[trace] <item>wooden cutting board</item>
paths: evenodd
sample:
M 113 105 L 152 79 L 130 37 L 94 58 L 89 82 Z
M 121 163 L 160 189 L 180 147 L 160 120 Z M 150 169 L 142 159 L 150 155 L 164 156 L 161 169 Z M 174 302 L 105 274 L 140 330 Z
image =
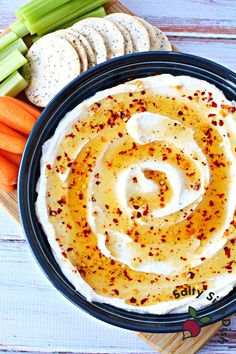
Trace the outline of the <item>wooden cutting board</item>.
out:
M 198 352 L 217 332 L 222 326 L 222 322 L 218 322 L 218 323 L 208 326 L 202 329 L 199 336 L 195 338 L 191 338 L 183 340 L 183 337 L 182 333 L 168 334 L 142 333 L 137 333 L 138 337 L 145 341 L 156 350 L 161 353 L 168 354 L 185 354 L 183 353 L 193 354 Z M 18 211 L 17 200 L 17 192 L 15 191 L 10 193 L 2 192 L 0 190 L 0 203 L 13 218 L 20 224 L 20 220 Z M 112 0 L 112 1 L 105 5 L 106 11 L 107 13 L 122 12 L 130 14 L 134 14 L 130 10 L 126 8 L 123 4 L 116 0 Z M 176 47 L 172 45 L 174 51 L 179 51 Z

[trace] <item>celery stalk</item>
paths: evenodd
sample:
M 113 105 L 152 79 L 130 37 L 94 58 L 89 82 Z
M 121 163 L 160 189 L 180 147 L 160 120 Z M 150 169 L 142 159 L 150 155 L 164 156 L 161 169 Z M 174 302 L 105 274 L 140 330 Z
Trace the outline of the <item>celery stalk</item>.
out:
M 31 24 L 35 22 L 39 19 L 53 11 L 60 6 L 70 1 L 71 0 L 38 0 L 36 1 L 34 0 L 24 6 L 20 9 L 20 12 L 21 16 Z
M 21 9 L 17 9 L 15 13 L 16 14 L 16 18 L 19 20 L 23 20 L 23 18 L 21 14 Z
M 34 43 L 38 41 L 41 37 L 40 35 L 35 35 L 31 37 L 32 43 Z
M 105 17 L 106 15 L 106 13 L 104 7 L 100 7 L 80 17 L 69 22 L 62 26 L 62 28 L 66 29 L 66 28 L 70 27 L 81 20 L 86 19 L 84 18 L 95 17 Z
M 32 27 L 29 23 L 29 29 L 31 34 L 37 33 L 41 35 L 52 31 L 61 27 L 72 20 L 84 15 L 89 12 L 90 12 L 98 7 L 103 5 L 109 1 L 107 0 L 82 0 L 84 1 L 77 0 L 73 0 L 68 3 L 58 8 L 54 11 L 38 21 L 37 20 Z
M 0 82 L 7 78 L 10 75 L 21 67 L 25 64 L 27 63 L 27 61 L 25 57 L 17 50 L 14 51 L 2 60 L 1 59 L 0 66 Z
M 0 84 L 0 96 L 10 96 L 14 97 L 17 96 L 20 92 L 26 88 L 28 84 L 26 80 L 25 80 L 17 71 L 12 74 L 5 80 Z
M 9 26 L 12 31 L 16 34 L 18 38 L 21 38 L 28 34 L 29 32 L 23 21 L 24 20 L 18 20 L 14 22 Z
M 17 39 L 17 35 L 13 32 L 12 31 L 8 32 L 0 38 L 0 50 L 4 48 L 8 45 L 13 42 Z
M 20 38 L 10 44 L 6 47 L 0 51 L 0 60 L 4 59 L 6 57 L 10 54 L 15 50 L 17 50 L 24 55 L 25 54 L 27 53 L 28 49 L 28 48 L 22 39 Z

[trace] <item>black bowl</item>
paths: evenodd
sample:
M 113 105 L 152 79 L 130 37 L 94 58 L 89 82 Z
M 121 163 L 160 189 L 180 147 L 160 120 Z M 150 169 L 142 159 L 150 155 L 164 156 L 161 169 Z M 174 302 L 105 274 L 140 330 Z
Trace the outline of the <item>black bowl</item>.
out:
M 168 73 L 175 75 L 188 75 L 205 80 L 215 85 L 223 91 L 228 99 L 232 100 L 236 98 L 236 74 L 217 64 L 199 57 L 180 53 L 168 52 L 147 52 L 120 57 L 96 66 L 80 76 L 68 85 L 54 98 L 43 112 L 33 129 L 25 149 L 19 175 L 18 199 L 22 225 L 31 248 L 39 264 L 51 282 L 62 294 L 79 307 L 98 319 L 117 326 L 132 330 L 148 332 L 160 332 L 164 333 L 181 331 L 183 322 L 190 318 L 187 313 L 162 315 L 138 314 L 134 312 L 129 312 L 109 305 L 97 303 L 89 303 L 72 285 L 63 274 L 54 258 L 46 237 L 37 219 L 35 211 L 36 191 L 36 185 L 38 178 L 42 144 L 53 135 L 58 124 L 67 112 L 71 110 L 83 100 L 93 95 L 98 91 L 120 84 L 128 80 L 155 74 Z M 224 318 L 236 311 L 236 290 L 232 290 L 228 295 L 218 302 L 204 309 L 198 311 L 199 316 L 211 316 L 211 324 Z

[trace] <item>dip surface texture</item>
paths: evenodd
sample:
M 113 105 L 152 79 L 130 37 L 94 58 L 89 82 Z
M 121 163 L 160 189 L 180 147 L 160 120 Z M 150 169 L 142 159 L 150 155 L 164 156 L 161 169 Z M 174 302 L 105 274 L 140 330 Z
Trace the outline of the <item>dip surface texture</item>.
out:
M 90 301 L 108 303 L 121 308 L 137 312 L 159 314 L 185 311 L 189 305 L 199 308 L 210 305 L 207 297 L 212 290 L 221 299 L 236 285 L 236 220 L 235 216 L 236 200 L 235 192 L 236 180 L 236 110 L 233 102 L 229 102 L 221 91 L 207 82 L 186 76 L 176 77 L 164 74 L 143 79 L 138 79 L 101 92 L 79 105 L 62 120 L 52 138 L 44 144 L 41 162 L 41 173 L 37 188 L 38 194 L 36 205 L 37 216 L 47 236 L 57 261 L 63 272 L 80 293 Z M 203 293 L 199 296 L 174 297 L 174 291 L 180 292 L 190 286 Z

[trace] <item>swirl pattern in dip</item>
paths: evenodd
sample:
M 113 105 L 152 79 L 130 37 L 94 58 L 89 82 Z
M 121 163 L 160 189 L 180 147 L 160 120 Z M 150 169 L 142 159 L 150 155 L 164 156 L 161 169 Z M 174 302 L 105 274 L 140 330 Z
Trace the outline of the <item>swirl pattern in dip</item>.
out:
M 235 157 L 236 139 L 235 106 L 214 86 L 204 81 L 185 76 L 161 75 L 132 81 L 99 93 L 81 104 L 66 116 L 57 129 L 54 136 L 44 145 L 36 206 L 38 217 L 47 235 L 55 256 L 63 271 L 76 288 L 89 300 L 107 303 L 129 310 L 147 313 L 166 313 L 172 311 L 184 311 L 190 301 L 197 308 L 209 304 L 205 297 L 212 290 L 220 297 L 227 295 L 236 282 L 235 206 L 236 164 Z M 198 299 L 192 297 L 176 300 L 173 294 L 174 290 L 182 291 L 190 286 L 206 293 Z

